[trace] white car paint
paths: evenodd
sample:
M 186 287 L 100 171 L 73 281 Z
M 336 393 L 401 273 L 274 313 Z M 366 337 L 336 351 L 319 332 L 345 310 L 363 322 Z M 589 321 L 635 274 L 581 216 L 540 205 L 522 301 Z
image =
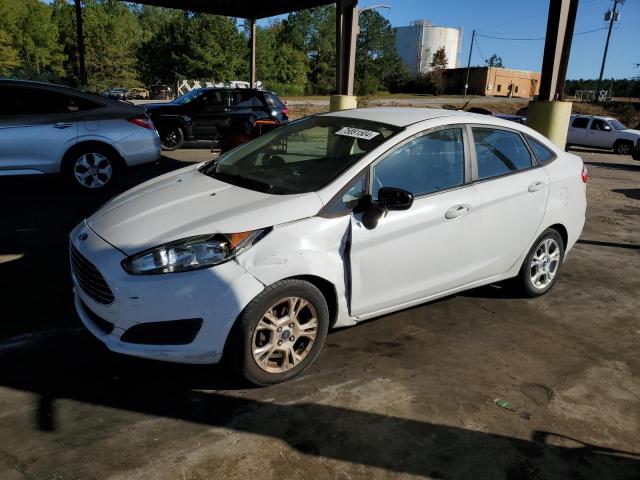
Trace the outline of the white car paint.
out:
M 571 249 L 583 229 L 586 206 L 586 188 L 580 177 L 584 165 L 578 156 L 562 151 L 529 127 L 491 117 L 441 109 L 356 109 L 326 115 L 377 121 L 404 127 L 402 131 L 368 153 L 344 173 L 317 192 L 292 195 L 272 195 L 230 185 L 200 173 L 195 165 L 163 175 L 116 197 L 71 232 L 70 243 L 99 270 L 116 298 L 109 306 L 94 301 L 74 279 L 76 307 L 85 325 L 113 351 L 144 357 L 188 363 L 214 363 L 220 361 L 229 332 L 244 307 L 267 286 L 290 277 L 317 278 L 334 288 L 337 307 L 333 327 L 342 327 L 477 286 L 516 276 L 528 251 L 541 232 L 553 225 L 561 225 L 567 232 L 566 253 Z M 415 135 L 440 126 L 461 125 L 493 126 L 524 133 L 553 151 L 557 159 L 547 164 L 484 181 L 471 181 L 461 187 L 416 198 L 410 210 L 389 212 L 372 231 L 363 227 L 362 214 L 320 215 L 322 208 L 360 172 L 396 146 Z M 249 231 L 269 226 L 273 230 L 233 260 L 211 268 L 179 273 L 134 276 L 124 271 L 121 262 L 130 255 L 164 243 L 194 235 Z M 121 340 L 122 334 L 134 324 L 201 317 L 204 324 L 192 343 L 178 346 L 133 344 Z M 94 314 L 116 326 L 110 334 L 104 334 L 91 319 Z M 470 207 L 458 218 L 444 218 L 447 211 L 458 205 Z

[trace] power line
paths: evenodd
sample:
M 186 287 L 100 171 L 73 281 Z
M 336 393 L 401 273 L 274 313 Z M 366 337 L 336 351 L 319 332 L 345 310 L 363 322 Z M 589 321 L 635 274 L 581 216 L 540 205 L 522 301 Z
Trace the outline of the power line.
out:
M 482 62 L 486 61 L 486 57 L 483 55 L 479 45 L 478 40 L 477 38 L 478 34 L 476 34 L 475 43 L 479 54 L 480 54 Z
M 499 40 L 516 41 L 538 41 L 545 40 L 546 37 L 522 38 L 524 37 L 504 37 L 492 36 L 488 35 L 476 34 L 476 37 L 480 37 Z M 600 27 L 600 28 L 574 33 L 573 36 L 583 35 L 585 34 L 592 33 L 598 31 L 605 30 L 609 27 Z

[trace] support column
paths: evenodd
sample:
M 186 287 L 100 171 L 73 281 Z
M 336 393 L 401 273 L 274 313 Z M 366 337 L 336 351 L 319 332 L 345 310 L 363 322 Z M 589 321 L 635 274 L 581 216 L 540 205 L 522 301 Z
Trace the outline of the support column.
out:
M 250 49 L 249 80 L 251 88 L 256 88 L 256 23 L 255 19 L 251 19 L 250 22 L 250 42 L 249 40 Z
M 77 35 L 77 42 L 79 62 L 79 72 L 81 87 L 87 87 L 87 77 L 85 61 L 85 50 L 83 30 L 83 24 L 81 0 L 75 0 L 76 27 Z
M 527 125 L 546 136 L 558 146 L 565 148 L 572 103 L 562 101 L 567 67 L 571 46 L 578 4 L 578 0 L 550 0 L 539 95 L 537 100 L 530 102 L 527 111 Z
M 355 71 L 355 60 L 357 36 L 359 32 L 358 17 L 357 0 L 338 0 L 336 3 L 336 95 L 331 95 L 330 106 L 331 111 L 353 108 L 357 107 L 357 102 L 356 98 L 353 94 Z

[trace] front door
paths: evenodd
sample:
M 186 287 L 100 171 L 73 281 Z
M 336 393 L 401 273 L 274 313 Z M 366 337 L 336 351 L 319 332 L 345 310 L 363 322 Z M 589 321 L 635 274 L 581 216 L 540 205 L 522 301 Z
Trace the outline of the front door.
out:
M 65 151 L 77 141 L 78 105 L 74 98 L 60 93 L 37 89 L 7 86 L 1 86 L 0 91 L 0 102 L 3 106 L 0 116 L 0 170 L 11 170 L 26 174 L 35 172 L 56 173 L 60 168 L 60 161 Z
M 612 129 L 608 122 L 602 119 L 594 118 L 591 122 L 589 129 L 587 131 L 587 145 L 602 148 L 613 148 L 614 135 L 612 133 Z
M 465 175 L 468 171 L 464 129 L 457 126 L 427 132 L 404 143 L 372 166 L 370 190 L 374 198 L 381 187 L 401 188 L 414 194 L 414 203 L 409 210 L 388 212 L 372 230 L 363 226 L 361 213 L 352 215 L 350 263 L 351 289 L 350 309 L 353 316 L 364 317 L 416 301 L 449 290 L 466 283 L 471 241 L 467 234 L 468 216 L 475 202 L 474 187 L 465 185 Z

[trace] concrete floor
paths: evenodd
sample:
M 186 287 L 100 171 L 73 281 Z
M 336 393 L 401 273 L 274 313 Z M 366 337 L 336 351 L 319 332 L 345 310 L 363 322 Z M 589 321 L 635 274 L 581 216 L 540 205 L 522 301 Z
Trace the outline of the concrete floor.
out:
M 581 240 L 569 256 L 554 291 L 536 300 L 521 299 L 502 286 L 485 287 L 330 334 L 320 359 L 303 377 L 285 384 L 263 389 L 247 389 L 219 367 L 190 367 L 142 361 L 109 353 L 80 328 L 71 310 L 65 236 L 70 228 L 106 199 L 86 199 L 68 193 L 55 182 L 30 180 L 0 185 L 0 289 L 2 310 L 0 331 L 0 350 L 0 479 L 212 479 L 235 478 L 373 479 L 380 478 L 486 479 L 640 479 L 640 273 L 640 163 L 625 157 L 580 150 L 590 170 L 588 221 Z M 161 163 L 133 173 L 127 185 L 210 154 L 204 150 L 175 153 Z M 494 399 L 506 399 L 516 411 L 497 407 Z M 49 330 L 48 334 L 29 335 L 35 330 Z

